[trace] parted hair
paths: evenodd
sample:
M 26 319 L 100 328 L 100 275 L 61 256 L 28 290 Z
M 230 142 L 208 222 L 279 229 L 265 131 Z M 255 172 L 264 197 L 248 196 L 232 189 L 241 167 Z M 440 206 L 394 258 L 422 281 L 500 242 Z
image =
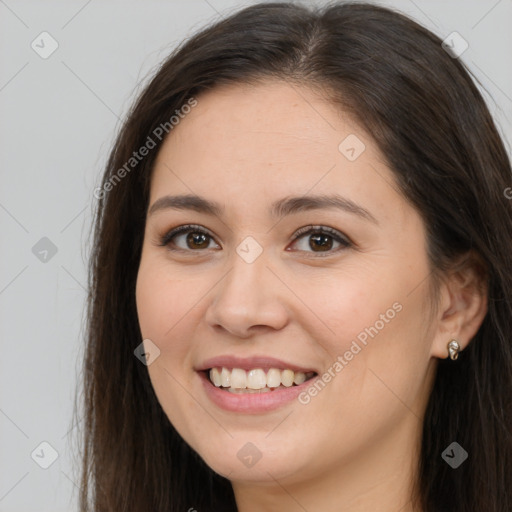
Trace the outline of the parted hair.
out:
M 192 98 L 223 84 L 250 84 L 271 78 L 326 91 L 334 109 L 350 113 L 366 129 L 383 154 L 401 193 L 419 212 L 426 226 L 431 279 L 438 279 L 466 254 L 478 256 L 488 291 L 488 311 L 479 330 L 457 361 L 440 360 L 424 419 L 417 488 L 413 497 L 424 512 L 510 512 L 512 508 L 512 269 L 512 202 L 504 192 L 512 183 L 511 163 L 487 106 L 464 63 L 445 52 L 440 37 L 395 10 L 364 3 L 332 3 L 318 8 L 289 3 L 262 3 L 246 7 L 210 25 L 181 43 L 160 66 L 134 103 L 121 127 L 102 176 L 103 189 L 156 129 Z M 99 198 L 96 205 L 89 270 L 87 317 L 80 397 L 84 420 L 80 425 L 81 462 L 80 512 L 118 512 L 237 511 L 230 481 L 216 473 L 184 442 L 167 418 L 151 386 L 147 369 L 133 354 L 142 340 L 135 301 L 135 286 L 142 248 L 151 174 L 162 140 L 118 182 Z M 455 440 L 470 454 L 467 460 L 455 470 L 443 461 L 440 454 Z

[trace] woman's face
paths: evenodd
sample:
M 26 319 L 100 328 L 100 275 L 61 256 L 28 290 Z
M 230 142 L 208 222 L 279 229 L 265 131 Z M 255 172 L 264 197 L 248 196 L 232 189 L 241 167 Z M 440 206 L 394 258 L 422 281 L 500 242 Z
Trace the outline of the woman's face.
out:
M 270 82 L 256 86 L 224 86 L 198 96 L 198 104 L 175 126 L 160 150 L 152 177 L 146 229 L 136 291 L 139 320 L 146 350 L 151 354 L 148 369 L 157 398 L 173 426 L 211 468 L 235 482 L 297 482 L 334 472 L 392 452 L 398 445 L 408 454 L 418 446 L 423 411 L 429 394 L 434 370 L 432 347 L 436 332 L 428 320 L 429 272 L 424 225 L 419 215 L 398 192 L 393 176 L 370 137 L 353 120 L 309 89 L 293 87 L 283 82 Z M 210 382 L 205 371 L 213 367 L 220 369 L 213 377 L 219 387 Z M 170 237 L 171 230 L 190 224 L 194 226 Z M 206 202 L 214 203 L 216 210 L 208 210 Z

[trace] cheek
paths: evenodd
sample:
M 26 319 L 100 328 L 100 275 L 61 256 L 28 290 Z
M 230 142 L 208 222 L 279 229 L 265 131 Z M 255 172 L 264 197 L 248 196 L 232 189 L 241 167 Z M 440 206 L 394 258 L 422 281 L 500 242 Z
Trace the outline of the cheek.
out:
M 307 304 L 318 320 L 319 324 L 329 341 L 331 357 L 341 354 L 350 349 L 352 342 L 357 339 L 362 345 L 375 333 L 375 326 L 377 322 L 377 331 L 383 331 L 399 314 L 403 297 L 402 285 L 397 280 L 390 282 L 382 277 L 385 273 L 380 269 L 355 269 L 351 272 L 343 272 L 313 286 L 309 283 L 303 282 L 302 296 L 307 297 Z
M 188 387 L 189 374 L 183 369 L 190 367 L 187 357 L 189 350 L 188 338 L 183 331 L 184 327 L 194 322 L 192 307 L 194 303 L 184 289 L 191 289 L 188 283 L 175 278 L 170 279 L 166 271 L 158 261 L 143 258 L 139 270 L 136 287 L 136 299 L 138 318 L 143 339 L 148 339 L 158 347 L 159 355 L 147 368 L 155 395 L 172 424 L 182 435 L 188 432 L 187 414 L 198 406 L 184 389 Z
M 185 293 L 190 287 L 187 283 L 173 277 L 172 279 L 159 262 L 143 258 L 138 272 L 136 288 L 136 300 L 139 323 L 143 337 L 162 341 L 165 333 L 170 333 L 178 320 L 192 305 L 188 306 L 190 293 Z
M 382 405 L 391 402 L 396 405 L 397 400 L 392 391 L 409 403 L 413 403 L 425 376 L 429 361 L 429 349 L 428 330 L 425 324 L 425 298 L 428 291 L 426 282 L 418 287 L 418 276 L 414 273 L 406 273 L 390 266 L 387 270 L 381 267 L 337 276 L 337 278 L 309 288 L 307 294 L 309 304 L 320 321 L 315 322 L 323 334 L 316 339 L 328 353 L 325 369 L 336 377 L 325 376 L 337 400 L 350 410 L 366 403 L 369 409 L 382 410 Z M 307 328 L 312 332 L 313 322 Z
M 188 337 L 182 332 L 185 325 L 190 322 L 193 315 L 193 302 L 185 292 L 185 288 L 189 288 L 185 282 L 167 277 L 165 272 L 157 262 L 143 261 L 139 270 L 136 288 L 136 299 L 138 318 L 142 336 L 144 340 L 148 339 L 158 347 L 159 357 L 147 367 L 157 395 L 164 389 L 166 394 L 165 403 L 174 402 L 173 396 L 179 396 L 167 391 L 173 390 L 177 391 L 178 384 L 172 377 L 178 378 L 183 372 L 184 363 L 189 350 Z
M 428 334 L 423 323 L 424 309 L 421 294 L 409 296 L 391 293 L 380 304 L 374 297 L 369 301 L 359 304 L 366 312 L 352 310 L 352 319 L 346 327 L 337 347 L 342 364 L 337 367 L 340 371 L 334 381 L 333 391 L 339 398 L 340 406 L 334 414 L 342 421 L 347 411 L 353 411 L 352 431 L 367 432 L 370 424 L 377 428 L 396 423 L 407 417 L 414 420 L 414 416 L 420 416 L 425 393 L 430 360 Z

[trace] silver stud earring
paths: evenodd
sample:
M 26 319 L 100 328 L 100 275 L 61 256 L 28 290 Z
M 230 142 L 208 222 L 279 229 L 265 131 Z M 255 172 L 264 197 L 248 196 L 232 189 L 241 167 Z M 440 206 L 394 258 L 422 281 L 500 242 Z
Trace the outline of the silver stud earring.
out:
M 455 361 L 458 357 L 460 350 L 460 345 L 457 340 L 453 339 L 447 344 L 450 359 Z

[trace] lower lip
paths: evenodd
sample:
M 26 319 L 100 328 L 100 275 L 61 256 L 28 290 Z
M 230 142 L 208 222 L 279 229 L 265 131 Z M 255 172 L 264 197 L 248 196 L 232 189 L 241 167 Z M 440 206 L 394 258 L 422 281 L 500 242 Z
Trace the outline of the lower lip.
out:
M 312 378 L 299 385 L 294 385 L 287 388 L 280 388 L 272 391 L 261 393 L 233 393 L 214 386 L 204 372 L 198 372 L 203 384 L 207 396 L 219 407 L 227 411 L 245 413 L 260 413 L 274 410 L 294 400 L 302 392 L 310 386 L 314 381 L 315 377 Z

